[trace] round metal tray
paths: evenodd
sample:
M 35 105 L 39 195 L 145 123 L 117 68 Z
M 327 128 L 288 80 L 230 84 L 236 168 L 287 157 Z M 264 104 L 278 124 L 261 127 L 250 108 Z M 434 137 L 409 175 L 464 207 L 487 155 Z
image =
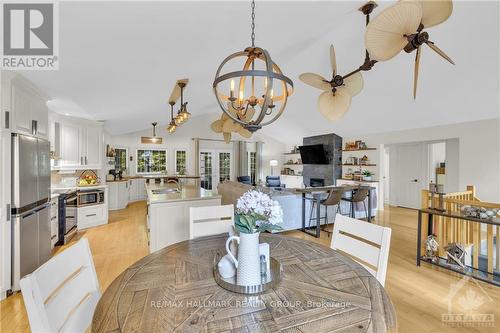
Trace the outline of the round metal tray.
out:
M 248 294 L 248 295 L 261 293 L 273 288 L 281 281 L 282 273 L 282 267 L 280 262 L 272 257 L 270 257 L 270 269 L 267 273 L 265 277 L 262 278 L 262 283 L 258 285 L 252 285 L 248 286 L 238 285 L 236 279 L 236 275 L 230 278 L 223 278 L 220 274 L 218 268 L 218 264 L 220 257 L 216 256 L 214 259 L 214 278 L 217 284 L 223 288 L 232 292 L 243 294 Z

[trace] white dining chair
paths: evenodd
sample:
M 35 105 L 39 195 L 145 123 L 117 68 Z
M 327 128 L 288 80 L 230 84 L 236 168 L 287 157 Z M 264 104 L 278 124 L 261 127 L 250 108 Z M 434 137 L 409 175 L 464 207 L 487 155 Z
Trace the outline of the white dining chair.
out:
M 32 332 L 85 332 L 90 326 L 95 308 L 101 296 L 99 285 L 87 238 L 83 238 L 75 244 L 52 258 L 32 273 L 21 279 L 20 284 L 25 305 L 28 315 L 30 326 Z
M 199 237 L 214 235 L 226 232 L 231 228 L 234 222 L 234 206 L 231 203 L 230 205 L 195 207 L 190 207 L 189 222 L 189 237 L 192 239 Z
M 331 242 L 331 248 L 340 252 L 348 256 L 366 268 L 384 287 L 386 276 L 390 244 L 391 233 L 391 229 L 338 214 L 337 214 L 334 225 L 332 241 Z

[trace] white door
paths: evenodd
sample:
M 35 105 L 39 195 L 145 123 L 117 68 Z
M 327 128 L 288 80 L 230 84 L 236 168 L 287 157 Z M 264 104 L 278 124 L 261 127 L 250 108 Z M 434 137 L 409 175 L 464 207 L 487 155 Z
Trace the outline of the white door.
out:
M 428 150 L 428 144 L 424 143 L 416 143 L 412 144 L 401 144 L 390 148 L 390 185 L 391 191 L 390 198 L 391 204 L 403 207 L 412 208 L 420 208 L 421 202 L 421 190 L 427 188 Z
M 208 190 L 217 190 L 218 183 L 228 180 L 233 179 L 233 175 L 232 171 L 233 167 L 232 152 L 231 150 L 200 150 L 199 166 L 201 187 Z
M 60 155 L 61 159 L 60 164 L 63 167 L 77 167 L 83 164 L 83 157 L 81 153 L 81 146 L 80 142 L 81 138 L 80 127 L 76 125 L 69 123 L 61 123 L 60 126 L 61 138 L 60 142 L 61 150 Z
M 86 137 L 84 142 L 85 146 L 84 162 L 87 167 L 92 168 L 99 169 L 102 167 L 101 158 L 101 138 L 102 132 L 100 127 L 89 126 L 85 129 L 86 133 Z

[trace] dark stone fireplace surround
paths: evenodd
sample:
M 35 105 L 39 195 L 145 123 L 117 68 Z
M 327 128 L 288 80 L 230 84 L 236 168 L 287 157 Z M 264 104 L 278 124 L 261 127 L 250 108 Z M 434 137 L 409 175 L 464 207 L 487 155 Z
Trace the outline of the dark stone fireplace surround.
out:
M 336 179 L 340 179 L 342 176 L 342 137 L 332 133 L 328 134 L 303 138 L 303 145 L 309 145 L 322 144 L 324 148 L 328 164 L 318 165 L 307 164 L 303 166 L 303 181 L 306 186 L 320 186 L 321 181 L 317 182 L 320 178 L 325 183 L 321 186 L 336 185 Z

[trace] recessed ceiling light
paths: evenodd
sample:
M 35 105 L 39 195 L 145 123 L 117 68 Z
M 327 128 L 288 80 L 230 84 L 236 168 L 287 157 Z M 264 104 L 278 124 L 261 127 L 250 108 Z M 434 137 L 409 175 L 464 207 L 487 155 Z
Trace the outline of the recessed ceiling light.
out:
M 69 116 L 69 113 L 66 113 L 63 115 L 68 116 Z

